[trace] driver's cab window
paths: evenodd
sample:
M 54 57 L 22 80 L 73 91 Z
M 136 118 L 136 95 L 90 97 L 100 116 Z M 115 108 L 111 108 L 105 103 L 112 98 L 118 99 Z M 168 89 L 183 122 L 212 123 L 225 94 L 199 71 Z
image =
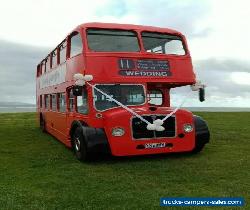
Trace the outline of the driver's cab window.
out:
M 73 88 L 69 89 L 68 96 L 69 103 L 68 103 L 69 105 L 68 110 L 69 108 L 69 112 L 74 112 L 75 102 L 75 97 L 73 93 L 73 89 L 71 89 Z
M 83 92 L 81 96 L 77 96 L 77 111 L 78 113 L 87 114 L 88 112 L 88 103 L 87 99 L 88 99 L 87 95 L 87 91 L 86 86 L 84 89 L 83 87 Z
M 161 90 L 149 90 L 147 95 L 148 101 L 149 104 L 151 105 L 155 105 L 159 106 L 163 104 L 163 95 Z

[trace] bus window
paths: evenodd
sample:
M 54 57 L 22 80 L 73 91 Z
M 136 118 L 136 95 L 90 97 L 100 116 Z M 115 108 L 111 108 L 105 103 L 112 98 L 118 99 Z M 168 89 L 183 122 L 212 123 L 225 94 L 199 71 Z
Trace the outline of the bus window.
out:
M 41 64 L 42 75 L 43 74 L 46 72 L 45 69 L 45 62 L 44 60 Z
M 50 109 L 51 111 L 52 107 L 52 94 L 50 94 L 49 97 L 48 102 L 49 100 L 48 109 Z
M 61 112 L 65 112 L 66 108 L 65 93 L 59 93 L 58 96 L 58 102 L 59 100 L 58 107 L 58 111 Z
M 40 63 L 37 67 L 37 77 L 40 77 L 41 75 L 41 67 Z
M 71 45 L 70 52 L 70 57 L 73 57 L 81 53 L 82 53 L 82 40 L 80 35 L 77 31 L 77 33 L 73 34 L 70 39 L 70 47 Z
M 52 94 L 52 111 L 56 111 L 57 107 L 57 99 L 56 94 Z
M 42 95 L 40 95 L 40 108 L 42 108 Z
M 48 56 L 46 60 L 46 72 L 49 72 L 47 71 L 51 68 L 50 61 L 50 56 Z
M 54 50 L 52 53 L 52 68 L 56 67 L 57 65 L 57 50 Z
M 49 110 L 50 106 L 50 100 L 49 95 L 45 95 L 45 101 L 44 99 L 45 103 L 45 109 Z
M 150 90 L 147 95 L 148 101 L 149 104 L 151 105 L 155 105 L 159 106 L 163 104 L 163 95 L 161 91 L 159 90 Z
M 165 34 L 161 33 L 151 32 L 142 32 L 142 38 L 144 47 L 147 52 L 154 53 L 166 54 L 181 55 L 185 55 L 186 52 L 185 51 L 182 41 L 181 37 L 174 35 Z
M 69 103 L 69 112 L 73 112 L 74 110 L 75 96 L 73 95 L 73 91 L 71 88 L 68 93 Z
M 82 96 L 77 96 L 77 112 L 84 114 L 87 114 L 88 113 L 88 109 L 87 96 L 87 91 L 85 87 L 83 90 L 83 92 Z
M 100 85 L 96 85 L 97 88 L 110 95 L 115 99 L 127 106 L 136 105 L 143 105 L 145 102 L 145 94 L 144 87 L 141 85 L 130 85 L 108 84 L 104 84 Z M 103 111 L 111 108 L 118 107 L 118 105 L 114 102 L 106 98 L 106 96 L 102 95 L 102 94 L 95 90 L 94 91 L 94 102 L 95 108 L 99 111 Z
M 87 32 L 88 45 L 90 50 L 97 52 L 139 52 L 140 50 L 139 44 L 136 32 L 128 30 L 107 29 L 88 29 Z
M 63 42 L 59 47 L 59 58 L 60 62 L 59 63 L 61 64 L 65 62 L 66 60 L 66 51 L 67 47 L 66 40 L 64 41 Z

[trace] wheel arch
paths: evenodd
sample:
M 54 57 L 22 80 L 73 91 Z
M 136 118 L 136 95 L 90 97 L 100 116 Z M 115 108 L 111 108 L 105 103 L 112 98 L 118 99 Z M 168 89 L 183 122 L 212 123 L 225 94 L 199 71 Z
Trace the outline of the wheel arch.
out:
M 105 153 L 110 153 L 110 148 L 107 136 L 106 135 L 105 130 L 102 128 L 95 128 L 88 126 L 88 124 L 82 121 L 77 120 L 72 122 L 70 131 L 71 143 L 72 145 L 73 141 L 73 135 L 77 127 L 81 127 L 82 129 L 82 131 L 83 137 L 89 150 L 94 153 L 100 153 L 98 152 Z
M 201 117 L 196 115 L 192 116 L 194 117 L 195 133 L 195 146 L 194 150 L 200 147 L 202 148 L 205 144 L 209 143 L 210 139 L 210 133 L 207 122 Z
M 70 133 L 71 142 L 72 140 L 72 138 L 75 131 L 77 127 L 87 127 L 88 126 L 87 123 L 83 122 L 85 121 L 78 120 L 74 120 L 76 121 L 73 121 L 71 125 L 70 131 L 69 135 Z

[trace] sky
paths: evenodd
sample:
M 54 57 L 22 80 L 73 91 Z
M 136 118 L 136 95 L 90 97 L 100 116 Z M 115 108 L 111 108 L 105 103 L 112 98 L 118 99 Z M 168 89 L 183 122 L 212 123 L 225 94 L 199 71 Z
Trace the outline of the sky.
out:
M 62 0 L 21 0 L 10 0 L 6 1 L 0 0 L 0 86 L 0 101 L 17 101 L 31 103 L 35 103 L 35 79 L 36 65 L 74 28 L 81 23 L 90 22 L 113 22 L 157 26 L 171 28 L 182 32 L 187 38 L 197 78 L 206 84 L 206 102 L 199 103 L 197 93 L 192 93 L 191 98 L 186 101 L 185 106 L 224 107 L 250 107 L 250 61 L 249 56 L 250 38 L 250 0 L 204 0 L 200 1 L 194 0 L 100 0 L 74 0 L 70 1 Z M 189 87 L 175 89 L 171 91 L 174 106 L 179 104 L 189 90 Z

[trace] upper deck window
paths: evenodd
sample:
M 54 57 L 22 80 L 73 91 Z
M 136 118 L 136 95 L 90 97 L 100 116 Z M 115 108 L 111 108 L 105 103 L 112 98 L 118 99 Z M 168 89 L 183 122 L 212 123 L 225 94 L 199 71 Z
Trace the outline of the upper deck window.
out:
M 48 71 L 51 67 L 50 58 L 50 54 L 46 59 L 46 72 L 48 72 Z
M 70 39 L 70 57 L 73 57 L 81 53 L 82 51 L 82 40 L 80 34 L 77 32 L 73 34 Z
M 137 35 L 134 31 L 106 29 L 88 29 L 87 32 L 87 36 L 89 49 L 93 51 L 100 52 L 136 52 L 140 51 Z
M 45 68 L 45 61 L 42 61 L 41 66 L 41 70 L 43 75 L 46 71 Z
M 64 41 L 63 42 L 59 47 L 59 58 L 60 62 L 59 63 L 61 64 L 65 62 L 66 60 L 66 54 L 67 44 L 66 40 Z
M 54 50 L 52 53 L 52 68 L 56 67 L 57 65 L 57 50 Z
M 147 52 L 163 54 L 183 55 L 185 55 L 185 51 L 181 37 L 174 35 L 165 34 L 161 33 L 151 32 L 142 32 L 142 38 L 144 47 Z

